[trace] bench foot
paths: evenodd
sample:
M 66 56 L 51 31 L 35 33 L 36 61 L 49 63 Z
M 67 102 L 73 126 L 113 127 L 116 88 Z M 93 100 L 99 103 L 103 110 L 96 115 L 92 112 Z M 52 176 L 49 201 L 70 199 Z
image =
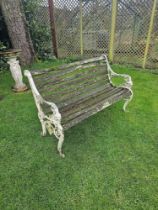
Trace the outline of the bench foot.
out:
M 129 98 L 125 99 L 124 98 L 125 102 L 123 106 L 123 110 L 124 112 L 128 112 L 126 109 L 127 106 L 131 101 L 133 97 L 133 92 L 131 90 L 131 96 Z
M 59 138 L 58 137 L 58 142 L 57 149 L 59 153 L 59 154 L 63 159 L 65 157 L 64 153 L 62 151 L 62 146 L 64 142 L 64 136 L 63 132 Z
M 47 133 L 45 123 L 43 122 L 41 122 L 42 129 L 41 134 L 41 136 L 44 136 L 42 137 L 46 136 Z
M 51 136 L 54 132 L 54 134 L 58 140 L 57 149 L 59 153 L 59 154 L 63 159 L 65 156 L 62 151 L 62 147 L 64 142 L 64 136 L 63 129 L 60 123 L 58 123 L 54 125 L 54 123 L 50 120 L 46 119 L 48 120 L 46 121 L 41 118 L 39 118 L 41 123 L 42 129 L 41 135 L 44 136 L 46 135 L 48 129 L 48 132 Z

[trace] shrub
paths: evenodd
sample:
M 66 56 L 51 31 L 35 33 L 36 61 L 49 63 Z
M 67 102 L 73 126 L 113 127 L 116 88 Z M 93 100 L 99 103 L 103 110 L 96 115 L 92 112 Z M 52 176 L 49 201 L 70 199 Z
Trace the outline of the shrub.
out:
M 48 9 L 42 5 L 41 1 L 37 0 L 31 1 L 33 0 L 22 0 L 26 17 L 32 40 L 36 54 L 39 59 L 48 59 L 51 57 L 51 53 L 52 49 L 50 38 L 51 38 L 50 32 L 50 28 L 49 26 L 44 19 L 47 15 L 48 17 Z M 47 19 L 48 20 L 49 16 Z
M 6 58 L 5 58 L 1 56 L 0 57 L 0 72 L 7 70 L 8 70 L 8 66 Z M 4 43 L 0 41 L 0 52 L 4 52 L 2 51 L 6 50 L 6 46 L 3 44 Z

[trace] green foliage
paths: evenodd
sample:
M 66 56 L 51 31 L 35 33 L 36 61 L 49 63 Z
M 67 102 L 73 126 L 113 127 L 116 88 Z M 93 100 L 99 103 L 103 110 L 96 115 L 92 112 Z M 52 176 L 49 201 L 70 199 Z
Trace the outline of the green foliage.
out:
M 43 6 L 41 2 L 42 1 L 37 0 L 31 1 L 33 0 L 22 0 L 27 21 L 28 26 L 30 31 L 31 36 L 35 50 L 39 59 L 48 59 L 52 57 L 51 54 L 52 47 L 50 39 L 51 38 L 50 33 L 50 29 L 49 24 L 45 21 L 48 21 L 48 8 Z M 44 18 L 46 17 L 47 19 Z
M 116 66 L 117 72 L 131 74 L 134 84 L 134 96 L 133 100 L 128 107 L 129 112 L 125 113 L 122 110 L 122 101 L 93 116 L 67 131 L 64 147 L 64 151 L 66 155 L 65 159 L 60 158 L 56 151 L 56 138 L 48 136 L 44 137 L 40 137 L 41 126 L 37 116 L 37 112 L 32 95 L 30 91 L 22 94 L 15 94 L 9 89 L 14 82 L 7 72 L 0 80 L 0 95 L 3 94 L 3 98 L 0 102 L 0 152 L 1 159 L 0 170 L 1 175 L 0 204 L 0 209 L 4 210 L 7 209 L 15 210 L 19 209 L 32 210 L 121 210 L 157 210 L 158 188 L 158 144 L 157 140 L 158 132 L 158 111 L 157 107 L 158 95 L 158 77 L 149 73 L 141 72 L 137 69 L 128 69 Z M 54 64 L 48 63 L 48 67 L 53 66 Z
M 0 41 L 0 51 L 4 51 L 6 48 L 7 47 L 3 44 L 4 43 Z
M 4 17 L 3 17 L 1 9 L 0 10 L 0 51 L 7 49 L 11 47 L 10 39 L 9 38 L 7 29 L 4 19 Z
M 7 29 L 2 13 L 1 8 L 0 11 L 0 52 L 2 52 L 11 47 L 11 44 L 9 38 Z M 0 57 L 0 72 L 3 72 L 8 69 L 8 66 L 6 62 L 7 62 L 6 59 L 1 56 Z
M 7 62 L 6 59 L 0 56 L 0 72 L 4 71 L 9 68 L 8 67 L 8 66 L 6 62 Z M 4 52 L 2 51 L 6 50 L 6 46 L 3 44 L 4 43 L 0 41 L 0 52 Z

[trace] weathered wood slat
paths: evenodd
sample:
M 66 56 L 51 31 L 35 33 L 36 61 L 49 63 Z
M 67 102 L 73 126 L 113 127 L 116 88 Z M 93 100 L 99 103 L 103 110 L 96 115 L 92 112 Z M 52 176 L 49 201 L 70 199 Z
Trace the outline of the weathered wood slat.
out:
M 74 66 L 78 66 L 92 63 L 100 63 L 100 61 L 104 62 L 105 64 L 105 59 L 102 55 L 101 57 L 92 58 L 85 60 L 75 62 L 68 64 L 63 65 L 58 68 L 59 69 L 64 69 L 64 70 L 70 67 Z
M 34 76 L 44 76 L 44 74 L 47 78 L 47 74 L 54 74 L 54 76 L 67 73 L 71 71 L 72 71 L 76 70 L 73 68 L 76 66 L 78 70 L 78 66 L 82 66 L 81 65 L 86 67 L 87 66 L 92 66 L 96 64 L 100 64 L 105 63 L 105 61 L 103 57 L 98 57 L 96 58 L 88 59 L 85 61 L 79 61 L 68 64 L 60 65 L 62 66 L 53 67 L 48 69 L 40 70 L 32 70 L 30 71 L 33 77 Z
M 38 70 L 34 69 L 30 71 L 33 77 L 37 76 L 40 77 L 41 75 L 45 75 L 48 74 L 48 73 L 53 71 L 54 73 L 56 70 L 56 68 L 48 68 L 50 69 Z
M 75 92 L 74 91 L 72 95 L 67 95 L 62 98 L 60 98 L 62 99 L 56 102 L 59 103 L 59 108 L 64 107 L 65 107 L 70 104 L 75 103 L 78 101 L 84 100 L 88 97 L 90 97 L 98 93 L 103 90 L 106 91 L 106 89 L 110 88 L 110 84 L 106 84 L 106 86 L 103 81 L 101 85 L 100 83 L 98 86 L 97 82 L 94 86 L 94 83 L 92 87 L 91 85 L 90 88 L 83 89 L 85 88 L 83 86 L 82 93 L 81 90 Z
M 103 81 L 101 85 L 101 82 L 98 86 L 98 83 L 92 84 L 90 84 L 90 87 L 85 89 L 85 86 L 83 86 L 79 89 L 76 89 L 75 91 L 72 89 L 63 94 L 59 97 L 57 98 L 55 95 L 54 100 L 55 100 L 58 105 L 59 103 L 59 108 L 68 104 L 72 102 L 72 101 L 76 101 L 78 99 L 86 97 L 86 95 L 89 95 L 92 91 L 96 90 L 97 91 L 101 89 L 104 89 L 105 86 Z
M 62 88 L 53 92 L 52 90 L 48 90 L 49 92 L 45 91 L 47 92 L 42 93 L 43 95 L 46 99 L 53 98 L 55 101 L 56 102 L 65 100 L 67 98 L 71 99 L 70 98 L 76 95 L 80 95 L 80 94 L 93 91 L 93 89 L 98 87 L 99 86 L 104 86 L 109 83 L 106 83 L 106 78 L 105 81 L 100 78 L 96 78 L 96 80 L 94 81 L 84 81 L 84 80 L 77 86 L 74 84 L 67 86 L 67 88 L 63 89 Z
M 61 112 L 63 117 L 68 117 L 68 115 L 70 115 L 77 112 L 77 111 L 81 111 L 83 109 L 89 108 L 88 107 L 93 105 L 100 101 L 102 101 L 104 99 L 109 98 L 109 97 L 121 92 L 125 90 L 121 88 L 114 88 L 109 86 L 109 88 L 105 88 L 101 91 L 94 93 L 93 93 L 82 99 L 74 102 L 60 109 L 60 113 Z
M 60 69 L 59 67 L 55 68 L 53 68 L 50 70 L 46 69 L 46 71 L 43 70 L 41 74 L 40 72 L 38 75 L 37 71 L 31 71 L 32 75 L 37 81 L 41 79 L 46 80 L 50 78 L 56 77 L 63 76 L 67 74 L 72 73 L 80 69 L 85 69 L 93 67 L 105 66 L 105 70 L 107 69 L 106 66 L 107 67 L 105 63 L 103 62 L 99 64 L 97 63 L 93 63 L 84 65 L 76 66 L 78 65 L 73 65 L 73 66 L 66 69 Z
M 70 100 L 66 102 L 68 103 L 62 104 L 64 105 L 60 108 L 60 112 L 63 113 L 71 109 L 74 109 L 72 108 L 78 106 L 79 108 L 79 105 L 86 102 L 87 101 L 92 100 L 92 101 L 98 96 L 102 94 L 104 94 L 105 96 L 106 92 L 110 92 L 112 89 L 111 85 L 108 85 L 108 87 L 106 86 L 102 86 L 97 89 L 94 89 L 92 92 L 84 94 L 85 95 L 81 95 L 81 97 L 73 98 Z
M 78 97 L 83 96 L 87 93 L 91 92 L 93 89 L 101 87 L 102 86 L 104 86 L 104 82 L 102 81 L 98 86 L 98 83 L 93 83 L 93 84 L 88 83 L 86 84 L 91 86 L 89 88 L 85 88 L 85 84 L 79 88 L 75 89 L 72 88 L 65 91 L 55 93 L 55 94 L 44 96 L 46 99 L 46 100 L 50 100 L 53 99 L 55 103 L 64 103 L 68 100 L 72 100 L 70 99 L 75 98 L 78 96 Z M 90 89 L 91 87 L 92 89 Z
M 87 93 L 94 91 L 94 88 L 102 87 L 107 84 L 109 84 L 109 79 L 106 73 L 104 66 L 101 66 L 97 69 L 88 69 L 88 72 L 84 71 L 83 71 L 78 74 L 78 72 L 74 72 L 76 73 L 76 77 L 74 80 L 74 77 L 64 78 L 62 82 L 58 82 L 54 85 L 48 85 L 41 89 L 41 92 L 39 86 L 38 88 L 42 96 L 47 100 L 53 100 L 59 107 L 59 108 L 65 104 L 69 103 L 71 97 L 72 98 L 77 98 L 75 99 L 76 101 L 78 96 L 84 97 L 84 95 L 87 91 Z M 68 79 L 72 79 L 72 81 L 70 80 Z
M 73 107 L 62 113 L 63 119 L 67 121 L 71 119 L 76 117 L 82 113 L 87 112 L 90 108 L 91 107 L 92 107 L 106 99 L 108 100 L 112 97 L 113 97 L 118 94 L 119 96 L 119 94 L 123 94 L 124 90 L 122 88 L 122 90 L 120 89 L 116 89 L 118 90 L 114 90 L 110 91 L 106 96 L 104 93 L 102 93 L 94 98 L 92 98 L 86 101 L 83 101 L 85 102 Z
M 112 104 L 113 104 L 120 100 L 126 96 L 129 96 L 130 94 L 131 93 L 127 92 L 123 95 L 123 94 L 114 95 L 114 96 L 109 98 L 108 100 L 106 99 L 92 107 L 90 107 L 90 109 L 73 119 L 70 119 L 72 120 L 66 122 L 62 122 L 62 123 L 64 130 L 66 130 L 72 127 L 82 121 L 93 115 L 99 111 L 100 111 L 109 106 Z
M 47 69 L 45 74 L 43 70 L 42 73 L 43 74 L 34 74 L 32 75 L 36 77 L 37 75 L 37 78 L 41 78 L 41 77 L 45 79 L 45 78 L 48 79 L 50 75 L 51 76 L 58 77 L 58 76 L 62 76 L 66 74 L 71 73 L 79 69 L 88 68 L 96 66 L 100 66 L 99 65 L 98 63 L 90 63 L 92 64 L 80 65 L 81 66 L 74 65 L 71 67 L 69 67 L 65 69 L 61 69 L 60 67 L 52 68 L 52 69 L 48 71 L 48 70 Z M 105 63 L 100 64 L 101 66 L 104 65 L 106 66 Z M 48 72 L 48 75 L 47 73 Z
M 47 84 L 55 84 L 61 82 L 62 82 L 68 77 L 72 78 L 76 76 L 76 75 L 80 73 L 82 75 L 89 73 L 94 70 L 98 70 L 96 72 L 104 71 L 105 73 L 106 74 L 107 74 L 107 70 L 105 65 L 94 65 L 96 64 L 89 66 L 85 67 L 87 68 L 81 66 L 80 68 L 78 67 L 71 69 L 66 70 L 62 72 L 58 71 L 57 73 L 53 72 L 48 72 L 48 74 L 42 75 L 34 76 L 34 79 L 36 83 L 39 87 L 40 89 L 40 86 L 43 86 Z
M 103 100 L 109 99 L 109 98 L 114 96 L 117 94 L 122 94 L 126 92 L 128 90 L 121 88 L 116 88 L 109 86 L 107 89 L 107 87 L 99 91 L 99 90 L 94 92 L 89 95 L 88 93 L 87 96 L 85 96 L 77 100 L 77 97 L 76 100 L 72 100 L 66 101 L 69 103 L 62 105 L 64 106 L 59 109 L 63 119 L 69 120 L 69 119 L 73 118 L 74 114 L 76 116 L 81 112 L 86 112 L 86 109 L 88 109 L 94 105 L 102 101 Z M 50 111 L 50 109 L 45 109 L 46 113 L 49 113 Z
M 104 69 L 99 69 L 99 71 L 95 69 L 92 70 L 88 72 L 82 72 L 75 75 L 71 75 L 70 77 L 61 78 L 53 81 L 42 84 L 37 84 L 38 89 L 42 91 L 43 92 L 52 89 L 52 92 L 54 92 L 59 89 L 59 90 L 62 89 L 70 87 L 68 86 L 74 84 L 77 86 L 77 84 L 81 84 L 83 81 L 87 81 L 94 80 L 94 81 L 99 77 L 104 79 L 108 78 L 106 74 L 105 73 Z
M 63 107 L 76 102 L 77 101 L 83 100 L 87 97 L 89 97 L 94 94 L 99 92 L 100 91 L 104 90 L 112 85 L 108 84 L 105 85 L 104 82 L 103 80 L 101 85 L 99 82 L 99 84 L 97 83 L 90 85 L 89 88 L 86 88 L 86 92 L 84 86 L 80 87 L 82 88 L 82 92 L 81 89 L 74 91 L 73 89 L 72 92 L 68 93 L 62 96 L 54 98 L 55 103 L 57 104 L 59 109 L 62 107 Z M 48 102 L 52 97 L 47 97 Z

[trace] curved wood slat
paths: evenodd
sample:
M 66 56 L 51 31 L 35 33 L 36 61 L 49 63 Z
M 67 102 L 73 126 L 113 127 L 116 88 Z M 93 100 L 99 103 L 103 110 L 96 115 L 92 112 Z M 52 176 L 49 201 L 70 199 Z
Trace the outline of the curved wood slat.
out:
M 35 82 L 36 82 L 36 86 L 38 83 L 39 88 L 47 84 L 54 84 L 62 82 L 68 77 L 73 78 L 78 74 L 83 75 L 89 73 L 94 70 L 101 71 L 101 70 L 105 72 L 106 76 L 107 74 L 107 68 L 105 64 L 103 65 L 93 65 L 85 67 L 85 66 L 76 67 L 72 69 L 68 69 L 67 71 L 60 72 L 60 70 L 55 73 L 54 71 L 50 72 L 47 74 L 38 75 L 33 77 Z
M 130 92 L 126 90 L 127 92 L 123 94 L 121 93 L 115 95 L 107 99 L 103 100 L 97 104 L 91 107 L 89 107 L 89 108 L 86 112 L 82 112 L 80 115 L 75 118 L 68 121 L 65 121 L 64 123 L 64 119 L 62 119 L 62 123 L 64 130 L 66 130 L 72 127 L 85 119 L 86 119 L 91 116 L 107 107 L 126 97 L 130 95 Z
M 121 92 L 124 89 L 120 88 L 108 87 L 110 88 L 107 88 L 103 90 L 90 95 L 89 96 L 77 101 L 75 101 L 75 102 L 63 107 L 63 108 L 60 109 L 60 111 L 63 117 L 68 117 L 68 115 L 70 115 L 78 111 L 82 111 L 80 110 L 85 109 L 92 105 L 93 105 L 99 102 L 100 101 Z
M 66 112 L 70 110 L 73 110 L 74 107 L 78 106 L 78 109 L 80 105 L 84 103 L 84 104 L 88 101 L 94 101 L 96 97 L 100 97 L 98 96 L 102 94 L 105 95 L 106 95 L 106 91 L 109 92 L 107 91 L 111 92 L 113 88 L 110 86 L 106 87 L 108 86 L 102 86 L 97 89 L 94 89 L 93 92 L 87 93 L 84 95 L 80 97 L 74 98 L 68 101 L 66 102 L 68 103 L 62 104 L 64 105 L 60 108 L 59 108 L 61 113 L 64 114 L 64 112 Z
M 98 77 L 94 83 L 94 81 L 90 81 L 82 82 L 80 85 L 76 86 L 75 85 L 75 84 L 70 86 L 66 89 L 62 90 L 62 89 L 57 91 L 54 93 L 53 94 L 51 90 L 49 93 L 43 94 L 43 95 L 47 100 L 52 99 L 57 103 L 68 99 L 70 100 L 73 96 L 74 97 L 87 93 L 91 92 L 96 88 L 107 85 L 109 85 L 109 83 L 106 84 L 106 82 L 99 78 Z
M 53 99 L 58 106 L 59 109 L 64 106 L 68 105 L 76 101 L 81 100 L 94 94 L 100 92 L 98 91 L 104 90 L 110 86 L 111 86 L 110 84 L 106 84 L 105 86 L 104 81 L 101 82 L 103 83 L 95 83 L 95 84 L 93 83 L 86 88 L 86 90 L 85 92 L 85 87 L 83 86 L 78 90 L 74 91 L 73 89 L 72 92 L 66 92 L 68 93 L 61 96 L 55 97 Z M 52 96 L 46 98 L 48 101 L 52 99 Z
M 66 77 L 61 80 L 54 81 L 40 85 L 37 84 L 38 89 L 44 93 L 45 91 L 52 90 L 52 93 L 58 90 L 68 89 L 70 86 L 75 84 L 75 86 L 76 88 L 79 83 L 79 85 L 83 83 L 83 82 L 90 81 L 94 81 L 98 78 L 100 77 L 100 78 L 105 80 L 106 78 L 108 79 L 107 75 L 105 74 L 104 70 L 97 71 L 95 68 L 92 72 L 88 72 L 81 74 L 76 74 L 75 76 L 71 77 Z

